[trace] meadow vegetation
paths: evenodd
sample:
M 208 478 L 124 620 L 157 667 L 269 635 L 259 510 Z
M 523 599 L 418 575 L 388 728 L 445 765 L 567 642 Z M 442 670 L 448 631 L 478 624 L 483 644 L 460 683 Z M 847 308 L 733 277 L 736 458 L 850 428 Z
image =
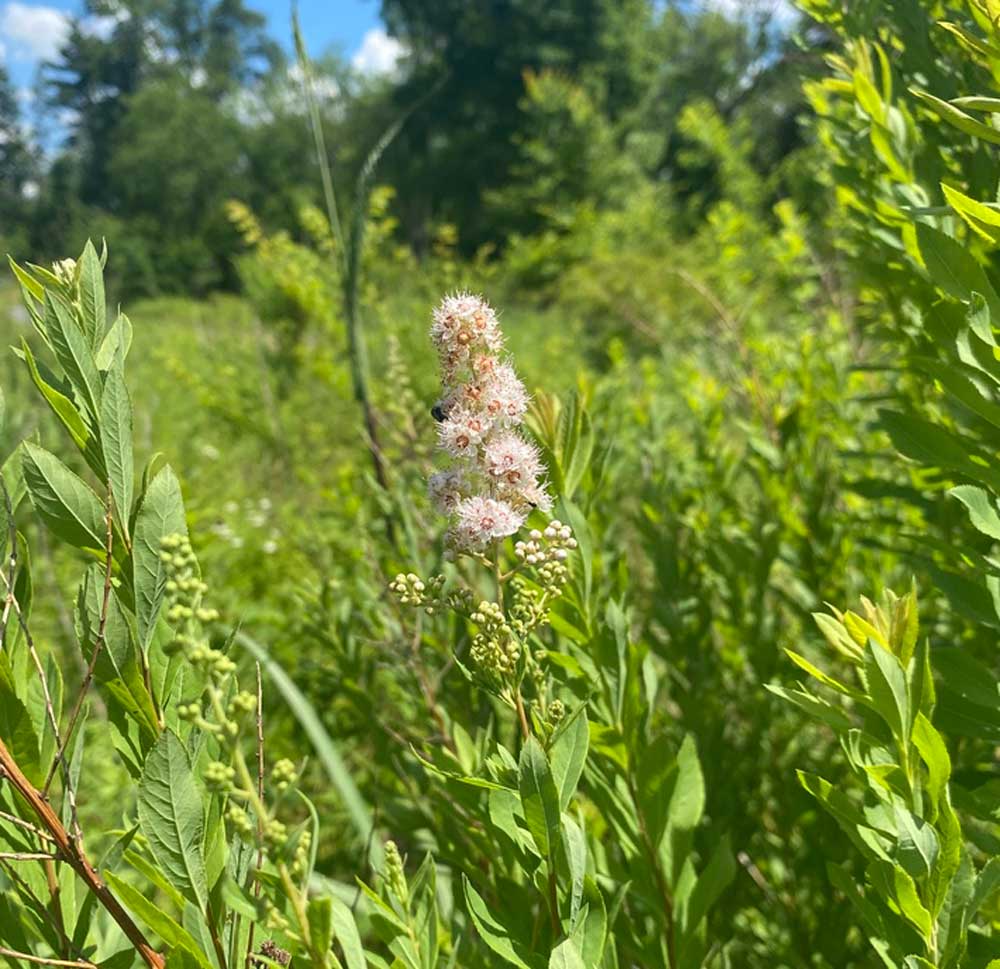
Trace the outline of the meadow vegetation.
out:
M 954 969 L 1000 967 L 999 787 L 1000 473 L 1000 205 L 1000 5 L 994 0 L 801 0 L 798 22 L 639 2 L 509 6 L 520 31 L 500 58 L 480 4 L 384 2 L 384 17 L 410 51 L 396 75 L 363 81 L 338 64 L 298 62 L 296 101 L 254 57 L 229 62 L 194 42 L 177 63 L 146 65 L 110 140 L 72 143 L 47 167 L 37 201 L 12 192 L 11 286 L 0 290 L 3 553 L 0 625 L 0 962 L 214 969 L 275 965 L 408 969 L 697 967 Z M 210 148 L 294 157 L 280 202 L 256 162 L 245 193 L 221 177 L 191 220 L 159 220 L 175 189 L 136 170 L 164 162 L 154 106 L 186 133 L 185 111 L 222 111 L 229 124 Z M 90 177 L 56 232 L 50 217 L 64 171 Z M 175 109 L 184 72 L 205 68 L 218 96 Z M 119 53 L 136 19 L 124 16 L 107 41 L 76 76 Z M 225 98 L 271 98 L 264 121 L 250 123 Z M 319 95 L 331 76 L 342 82 L 342 111 Z M 178 178 L 202 161 L 176 143 Z M 78 134 L 102 120 L 80 106 Z

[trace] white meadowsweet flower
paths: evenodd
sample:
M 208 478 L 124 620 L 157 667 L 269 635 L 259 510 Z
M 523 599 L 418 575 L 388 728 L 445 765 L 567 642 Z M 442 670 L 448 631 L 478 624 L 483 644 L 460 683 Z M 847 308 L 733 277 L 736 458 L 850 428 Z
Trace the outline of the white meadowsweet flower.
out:
M 495 312 L 482 298 L 464 293 L 447 297 L 434 313 L 430 336 L 439 352 L 443 394 L 431 411 L 438 422 L 439 447 L 456 463 L 449 469 L 436 474 L 427 483 L 433 505 L 453 519 L 446 543 L 450 552 L 480 552 L 501 539 L 516 533 L 534 509 L 550 510 L 552 502 L 543 482 L 546 470 L 537 448 L 517 431 L 528 409 L 529 395 L 511 364 L 499 356 L 504 343 Z
M 529 397 L 523 385 L 512 366 L 506 363 L 495 364 L 491 375 L 485 379 L 481 395 L 484 408 L 493 418 L 507 424 L 521 424 L 528 407 Z
M 515 534 L 524 523 L 525 515 L 516 511 L 508 502 L 477 495 L 460 500 L 456 507 L 457 519 L 453 529 L 453 546 L 459 551 L 483 551 L 494 541 Z
M 440 446 L 455 458 L 475 457 L 479 445 L 490 426 L 490 422 L 482 416 L 472 411 L 455 408 L 439 425 L 438 430 Z
M 536 483 L 543 469 L 537 448 L 514 431 L 501 431 L 486 441 L 483 450 L 483 466 L 488 476 L 494 481 L 515 490 Z
M 477 351 L 498 352 L 502 346 L 502 337 L 495 312 L 485 300 L 467 293 L 460 293 L 446 298 L 434 313 L 431 334 L 434 344 L 443 355 L 465 357 Z

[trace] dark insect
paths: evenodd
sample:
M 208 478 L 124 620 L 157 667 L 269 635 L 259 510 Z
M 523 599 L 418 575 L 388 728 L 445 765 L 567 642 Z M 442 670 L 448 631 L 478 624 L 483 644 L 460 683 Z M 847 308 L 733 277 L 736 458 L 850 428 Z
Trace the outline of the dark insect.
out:
M 431 414 L 434 420 L 438 422 L 442 422 L 446 419 L 447 414 L 440 402 L 437 402 L 431 409 Z

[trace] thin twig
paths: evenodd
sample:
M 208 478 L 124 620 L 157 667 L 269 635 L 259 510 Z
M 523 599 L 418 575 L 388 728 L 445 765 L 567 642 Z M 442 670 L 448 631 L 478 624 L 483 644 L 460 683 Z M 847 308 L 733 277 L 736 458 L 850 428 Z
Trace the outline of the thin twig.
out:
M 61 855 L 52 853 L 42 852 L 0 852 L 0 860 L 17 862 L 22 861 L 32 861 L 61 860 Z
M 106 512 L 106 555 L 103 597 L 97 633 L 89 662 L 72 710 L 64 737 L 50 768 L 42 789 L 43 796 L 47 796 L 53 779 L 59 764 L 71 739 L 92 681 L 98 660 L 104 644 L 112 584 L 113 540 L 113 521 L 111 500 L 109 496 Z
M 29 831 L 37 837 L 50 842 L 53 840 L 47 833 L 29 822 L 16 816 L 0 810 L 0 820 L 6 821 Z
M 97 871 L 86 856 L 81 839 L 71 837 L 52 808 L 24 774 L 0 737 L 0 777 L 5 777 L 26 802 L 39 823 L 48 831 L 62 855 L 117 924 L 151 969 L 164 969 L 164 959 L 150 944 L 143 933 L 100 877 Z
M 257 695 L 256 720 L 257 752 L 257 792 L 259 800 L 263 802 L 264 792 L 265 757 L 262 706 L 263 693 L 261 667 L 259 661 L 255 663 Z M 248 969 L 251 965 L 255 935 L 255 923 L 251 922 L 249 929 L 245 964 Z M 258 870 L 263 867 L 263 820 L 258 814 L 258 842 L 257 865 Z M 254 878 L 254 899 L 260 898 L 261 888 L 260 879 Z
M 0 956 L 12 959 L 16 959 L 36 964 L 61 967 L 80 967 L 80 969 L 96 969 L 96 965 L 92 962 L 84 960 L 77 961 L 73 960 L 62 960 L 37 956 L 20 952 L 0 946 Z

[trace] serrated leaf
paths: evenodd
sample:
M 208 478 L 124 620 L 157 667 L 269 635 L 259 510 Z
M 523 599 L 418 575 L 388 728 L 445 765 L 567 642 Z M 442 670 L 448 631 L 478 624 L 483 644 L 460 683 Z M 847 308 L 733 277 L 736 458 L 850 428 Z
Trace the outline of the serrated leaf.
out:
M 23 442 L 22 472 L 27 491 L 36 510 L 49 529 L 64 541 L 78 548 L 103 549 L 106 543 L 106 529 L 105 510 L 99 498 L 87 484 L 50 452 L 29 442 Z
M 77 447 L 82 451 L 87 450 L 90 432 L 74 403 L 56 387 L 44 378 L 27 342 L 22 339 L 22 352 L 33 382 L 49 406 L 67 430 Z
M 134 485 L 134 468 L 132 434 L 133 428 L 132 407 L 123 372 L 123 358 L 119 357 L 109 370 L 105 381 L 101 407 L 100 428 L 104 463 L 110 483 L 118 523 L 127 540 L 129 536 L 129 525 Z
M 127 358 L 132 343 L 133 333 L 133 327 L 128 317 L 120 313 L 105 336 L 96 355 L 95 361 L 99 371 L 108 371 L 117 357 Z
M 166 568 L 160 557 L 162 538 L 174 534 L 187 534 L 183 503 L 179 482 L 169 466 L 164 466 L 149 483 L 138 509 L 135 522 L 132 557 L 136 615 L 141 650 L 146 652 L 153 637 L 162 605 L 166 579 Z
M 168 880 L 203 911 L 208 895 L 207 879 L 203 853 L 204 823 L 202 792 L 196 782 L 188 755 L 181 740 L 169 729 L 162 733 L 146 759 L 138 789 L 138 816 L 141 829 L 148 841 L 151 852 Z

